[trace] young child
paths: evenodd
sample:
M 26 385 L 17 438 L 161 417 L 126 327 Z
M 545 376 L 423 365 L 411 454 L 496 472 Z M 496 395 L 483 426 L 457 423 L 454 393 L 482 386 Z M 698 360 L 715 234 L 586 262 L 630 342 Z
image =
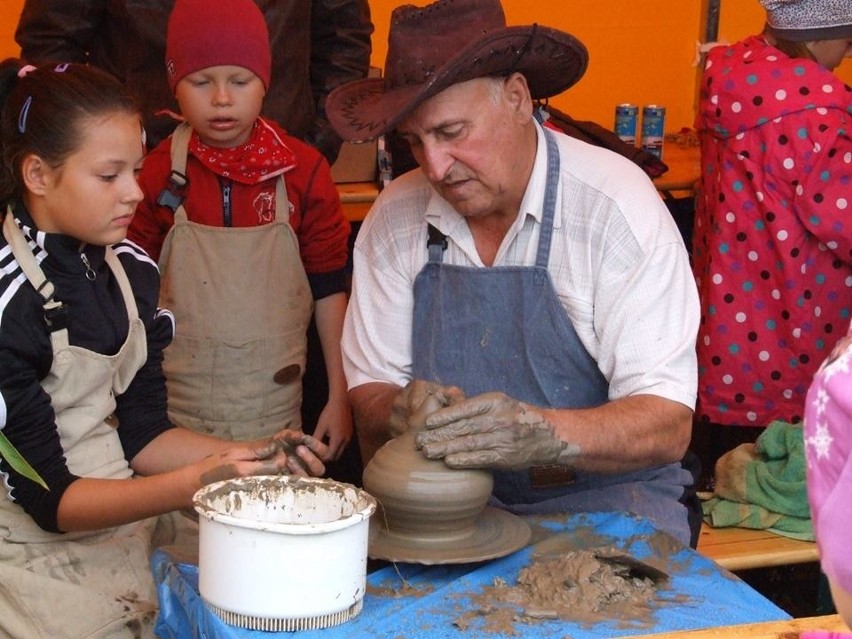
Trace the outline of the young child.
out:
M 171 415 L 178 425 L 237 439 L 271 433 L 286 426 L 299 428 L 307 329 L 315 300 L 315 317 L 329 380 L 328 400 L 313 435 L 328 442 L 332 458 L 338 457 L 354 432 L 339 348 L 345 306 L 349 227 L 326 161 L 317 150 L 286 134 L 278 125 L 259 116 L 270 81 L 270 52 L 267 28 L 261 12 L 252 0 L 178 0 L 168 20 L 166 70 L 185 123 L 150 153 L 139 176 L 144 195 L 128 235 L 159 262 L 162 277 L 161 304 L 174 312 L 177 334 L 164 359 Z
M 827 577 L 836 608 L 848 625 L 852 625 L 852 556 L 849 551 L 849 537 L 852 526 L 852 509 L 848 498 L 852 487 L 852 324 L 847 335 L 841 340 L 816 374 L 808 392 L 805 410 L 804 427 L 807 487 L 815 536 L 818 545 L 822 570 Z
M 0 198 L 3 214 L 0 242 L 0 430 L 47 484 L 49 491 L 18 473 L 0 458 L 6 498 L 0 499 L 0 637 L 150 637 L 157 596 L 147 561 L 158 515 L 191 507 L 194 492 L 213 479 L 284 472 L 322 474 L 326 446 L 293 430 L 284 431 L 269 439 L 239 445 L 171 425 L 167 416 L 165 383 L 161 367 L 162 351 L 173 336 L 169 312 L 157 309 L 158 269 L 138 247 L 123 240 L 142 193 L 135 178 L 143 157 L 142 118 L 118 81 L 103 72 L 80 64 L 36 69 L 10 59 L 0 63 L 0 151 Z
M 852 307 L 852 234 L 848 205 L 852 165 L 846 160 L 852 152 L 848 88 L 836 72 L 843 59 L 852 55 L 852 3 L 847 0 L 760 0 L 767 19 L 762 33 L 710 49 L 705 60 L 695 127 L 700 136 L 702 177 L 694 215 L 693 266 L 702 312 L 697 341 L 698 391 L 692 446 L 704 465 L 700 489 L 712 488 L 715 463 L 722 455 L 744 443 L 753 443 L 774 420 L 797 424 L 802 422 L 805 393 L 814 374 L 848 321 Z

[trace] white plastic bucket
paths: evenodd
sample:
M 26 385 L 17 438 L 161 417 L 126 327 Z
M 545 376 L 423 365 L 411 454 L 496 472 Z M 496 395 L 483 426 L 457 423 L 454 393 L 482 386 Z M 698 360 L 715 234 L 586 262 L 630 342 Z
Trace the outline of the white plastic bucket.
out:
M 199 593 L 209 607 L 228 623 L 257 630 L 286 631 L 320 628 L 336 625 L 354 617 L 360 612 L 365 594 L 369 519 L 376 509 L 376 500 L 362 489 L 328 479 L 281 476 L 258 476 L 221 481 L 202 488 L 194 495 L 194 508 L 199 514 Z

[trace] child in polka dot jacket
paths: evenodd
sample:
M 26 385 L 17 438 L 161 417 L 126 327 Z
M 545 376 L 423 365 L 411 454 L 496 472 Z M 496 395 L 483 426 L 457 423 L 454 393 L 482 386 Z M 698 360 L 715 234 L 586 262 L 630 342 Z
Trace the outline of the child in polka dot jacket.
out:
M 760 0 L 768 15 L 764 32 L 732 45 L 715 47 L 707 54 L 696 126 L 701 138 L 702 176 L 696 211 L 693 266 L 702 304 L 702 320 L 698 338 L 699 389 L 694 444 L 709 472 L 719 455 L 745 441 L 753 441 L 770 421 L 779 420 L 795 423 L 802 421 L 805 395 L 811 378 L 849 322 L 852 304 L 852 91 L 831 72 L 846 57 L 852 56 L 852 3 L 848 0 Z

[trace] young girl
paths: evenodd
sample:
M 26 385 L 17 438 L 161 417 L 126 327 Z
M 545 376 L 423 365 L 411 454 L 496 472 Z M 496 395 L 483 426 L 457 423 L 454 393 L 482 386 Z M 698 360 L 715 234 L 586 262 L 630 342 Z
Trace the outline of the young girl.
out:
M 0 201 L 4 213 L 0 243 L 0 429 L 47 484 L 49 491 L 14 471 L 4 459 L 0 463 L 7 497 L 0 500 L 0 635 L 16 637 L 150 637 L 157 600 L 147 561 L 157 515 L 191 507 L 193 492 L 216 478 L 285 472 L 322 474 L 326 446 L 291 430 L 266 440 L 239 445 L 172 426 L 167 417 L 161 354 L 173 335 L 169 312 L 157 309 L 158 269 L 137 246 L 123 240 L 142 193 L 135 179 L 144 154 L 140 115 L 118 82 L 103 72 L 80 64 L 34 69 L 12 59 L 0 63 L 1 146 Z
M 200 431 L 238 439 L 272 433 L 288 424 L 299 427 L 307 331 L 313 307 L 329 380 L 328 398 L 313 435 L 328 440 L 332 457 L 338 457 L 351 438 L 353 429 L 339 346 L 344 312 L 349 230 L 328 165 L 317 150 L 286 134 L 278 125 L 259 116 L 270 81 L 269 35 L 262 13 L 252 0 L 177 0 L 167 30 L 166 73 L 186 123 L 148 155 L 139 179 L 145 195 L 128 235 L 159 262 L 163 280 L 161 303 L 176 314 L 176 336 L 164 359 L 171 415 L 178 424 Z

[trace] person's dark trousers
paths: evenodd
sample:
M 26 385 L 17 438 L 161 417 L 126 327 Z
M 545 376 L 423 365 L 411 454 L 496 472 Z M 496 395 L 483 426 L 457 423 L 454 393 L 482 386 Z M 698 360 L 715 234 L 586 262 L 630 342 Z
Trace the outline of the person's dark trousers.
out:
M 697 494 L 697 484 L 701 475 L 702 465 L 698 456 L 692 450 L 688 450 L 681 461 L 682 467 L 690 472 L 693 478 L 693 484 L 685 489 L 683 494 L 679 501 L 687 508 L 688 523 L 690 530 L 690 547 L 696 548 L 698 541 L 703 520 L 703 514 L 701 502 Z

